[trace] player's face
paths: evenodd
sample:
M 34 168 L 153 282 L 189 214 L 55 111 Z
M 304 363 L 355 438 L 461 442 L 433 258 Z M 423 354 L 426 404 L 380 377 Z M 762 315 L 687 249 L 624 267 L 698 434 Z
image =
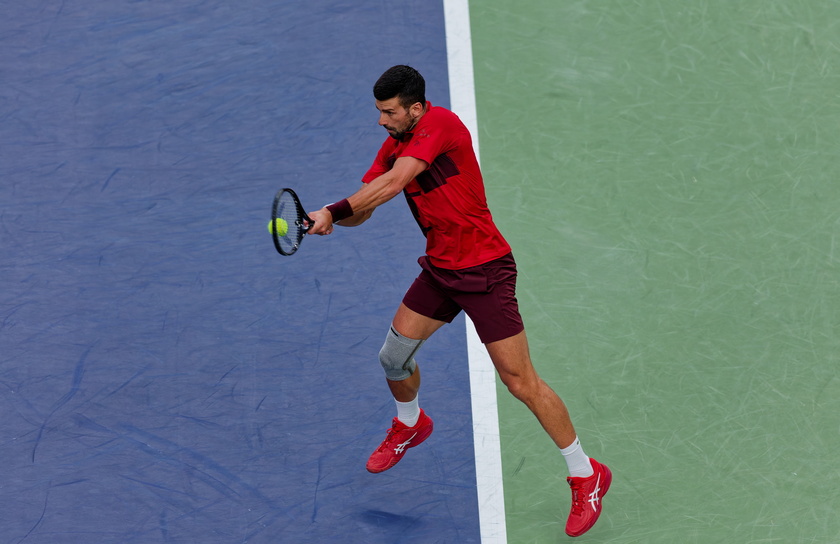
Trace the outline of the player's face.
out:
M 384 101 L 376 100 L 376 108 L 380 111 L 379 121 L 379 125 L 385 128 L 391 137 L 400 140 L 404 137 L 405 133 L 411 130 L 416 124 L 422 110 L 422 106 L 418 103 L 407 109 L 401 105 L 398 96 Z

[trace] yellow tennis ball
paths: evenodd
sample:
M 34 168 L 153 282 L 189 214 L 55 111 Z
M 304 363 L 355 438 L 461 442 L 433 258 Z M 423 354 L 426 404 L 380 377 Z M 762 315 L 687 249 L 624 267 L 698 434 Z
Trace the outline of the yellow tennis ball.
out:
M 268 229 L 270 233 L 274 234 L 276 228 L 277 236 L 285 236 L 288 231 L 288 223 L 284 219 L 280 218 L 276 218 L 273 222 L 269 221 L 268 225 Z

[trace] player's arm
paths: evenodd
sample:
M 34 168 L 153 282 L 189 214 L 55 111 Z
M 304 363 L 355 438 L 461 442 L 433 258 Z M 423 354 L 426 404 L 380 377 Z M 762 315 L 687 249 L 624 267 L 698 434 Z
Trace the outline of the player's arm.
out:
M 360 225 L 369 219 L 373 213 L 374 209 L 362 211 L 354 211 L 353 215 L 351 216 L 336 222 L 333 224 L 347 227 L 354 227 Z M 366 184 L 361 185 L 364 187 Z
M 405 156 L 397 159 L 391 169 L 365 185 L 358 191 L 346 199 L 308 214 L 315 224 L 309 231 L 310 234 L 330 234 L 334 221 L 339 220 L 342 226 L 355 226 L 361 224 L 369 218 L 375 208 L 390 200 L 401 192 L 406 185 L 418 175 L 427 169 L 428 165 L 425 161 L 412 157 Z
M 399 195 L 407 184 L 428 168 L 428 164 L 424 161 L 410 156 L 405 156 L 397 159 L 391 169 L 365 185 L 358 191 L 347 199 L 354 213 L 371 210 Z
M 346 218 L 339 221 L 334 222 L 335 226 L 336 225 L 347 227 L 354 227 L 360 225 L 369 219 L 373 213 L 374 209 L 364 211 L 356 212 L 351 216 Z

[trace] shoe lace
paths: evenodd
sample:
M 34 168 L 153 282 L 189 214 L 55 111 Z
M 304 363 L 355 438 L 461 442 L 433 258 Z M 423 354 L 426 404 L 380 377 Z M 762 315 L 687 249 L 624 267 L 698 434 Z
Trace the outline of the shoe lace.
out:
M 581 492 L 582 488 L 582 482 L 576 481 L 570 477 L 568 481 L 571 488 L 572 494 L 571 515 L 580 515 L 583 511 L 585 507 L 585 501 Z
M 398 432 L 393 428 L 389 428 L 386 437 L 377 449 L 377 451 L 382 451 L 390 448 L 392 441 L 392 437 Z

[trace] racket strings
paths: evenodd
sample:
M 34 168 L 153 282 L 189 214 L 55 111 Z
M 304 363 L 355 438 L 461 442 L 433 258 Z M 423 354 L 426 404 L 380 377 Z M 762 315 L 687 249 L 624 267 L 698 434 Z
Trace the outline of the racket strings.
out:
M 281 249 L 287 253 L 291 253 L 296 250 L 305 234 L 306 228 L 303 218 L 303 214 L 296 202 L 290 194 L 284 193 L 281 197 L 277 207 L 277 213 L 276 217 L 285 221 L 287 228 L 286 234 L 281 235 L 277 232 L 276 237 Z

